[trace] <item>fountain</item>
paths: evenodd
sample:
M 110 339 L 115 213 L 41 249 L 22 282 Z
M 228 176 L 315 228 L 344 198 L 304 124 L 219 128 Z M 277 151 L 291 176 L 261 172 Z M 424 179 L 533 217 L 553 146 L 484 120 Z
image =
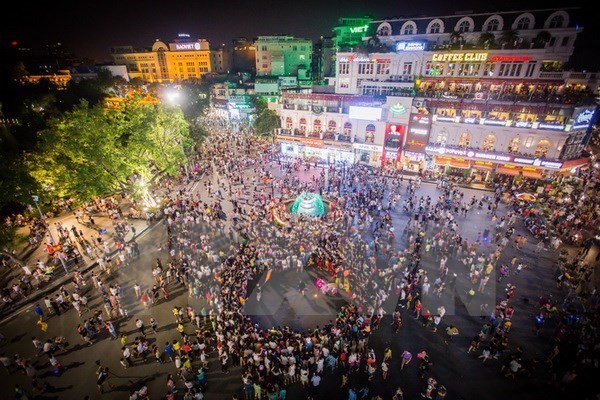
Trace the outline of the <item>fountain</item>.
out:
M 310 192 L 302 192 L 296 199 L 291 206 L 290 210 L 292 214 L 301 215 L 312 217 L 316 217 L 323 216 L 326 212 L 326 206 L 323 200 L 319 194 Z

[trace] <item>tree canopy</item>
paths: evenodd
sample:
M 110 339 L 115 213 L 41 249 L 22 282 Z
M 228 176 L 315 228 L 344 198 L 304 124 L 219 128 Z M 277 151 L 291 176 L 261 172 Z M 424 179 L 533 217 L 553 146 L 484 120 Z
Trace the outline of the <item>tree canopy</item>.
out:
M 136 185 L 151 182 L 163 173 L 172 175 L 178 172 L 180 163 L 185 161 L 184 148 L 189 148 L 190 144 L 188 124 L 179 108 L 141 104 L 135 99 L 130 99 L 116 107 L 107 108 L 99 104 L 92 106 L 84 100 L 71 111 L 49 119 L 48 128 L 39 133 L 39 151 L 32 158 L 32 173 L 39 182 L 58 196 L 71 196 L 83 201 L 118 190 L 135 191 Z

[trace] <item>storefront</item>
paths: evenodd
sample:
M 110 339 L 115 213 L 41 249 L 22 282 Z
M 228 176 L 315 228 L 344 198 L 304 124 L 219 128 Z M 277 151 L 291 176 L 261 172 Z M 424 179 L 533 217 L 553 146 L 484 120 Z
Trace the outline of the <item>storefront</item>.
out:
M 318 139 L 314 138 L 297 137 L 281 135 L 276 137 L 276 142 L 278 142 L 280 151 L 283 154 L 294 157 L 299 157 L 307 161 L 314 162 L 325 162 L 329 163 L 344 162 L 350 164 L 354 162 L 354 154 L 352 144 Z
M 361 143 L 354 143 L 353 147 L 355 155 L 355 161 L 358 163 L 364 164 L 377 167 L 381 165 L 382 160 L 383 146 L 371 144 Z
M 428 164 L 428 168 L 438 173 L 444 173 L 450 175 L 461 175 L 465 177 L 469 177 L 474 181 L 487 182 L 492 180 L 496 174 L 512 176 L 518 176 L 535 179 L 540 179 L 547 175 L 553 175 L 563 171 L 563 162 L 550 160 L 517 156 L 511 154 L 481 151 L 467 150 L 460 148 L 445 147 L 429 145 L 425 147 L 426 154 L 431 157 L 433 162 Z

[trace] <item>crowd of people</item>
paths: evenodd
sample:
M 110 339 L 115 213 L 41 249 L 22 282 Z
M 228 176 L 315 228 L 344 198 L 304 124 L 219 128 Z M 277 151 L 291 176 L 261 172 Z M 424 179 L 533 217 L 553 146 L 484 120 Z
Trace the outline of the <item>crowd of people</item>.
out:
M 545 361 L 511 341 L 518 289 L 513 278 L 530 268 L 519 255 L 528 239 L 515 231 L 523 208 L 515 202 L 511 207 L 501 204 L 506 188 L 470 197 L 453 184 L 439 184 L 435 195 L 419 195 L 422 180 L 354 165 L 332 165 L 319 169 L 301 160 L 284 157 L 262 140 L 242 132 L 235 135 L 215 132 L 193 160 L 195 168 L 181 177 L 183 183 L 194 181 L 203 186 L 203 195 L 169 182 L 168 193 L 161 208 L 168 239 L 159 248 L 169 254 L 166 261 L 160 259 L 144 273 L 151 277 L 152 285 L 133 284 L 133 296 L 146 310 L 173 297 L 172 293 L 184 288 L 191 301 L 173 308 L 174 337 L 163 345 L 148 340 L 146 335 L 158 333 L 160 326 L 156 319 L 135 318 L 136 336 L 132 339 L 118 331 L 116 321 L 129 318 L 123 287 L 115 280 L 105 283 L 115 272 L 124 270 L 140 255 L 135 241 L 121 240 L 127 227 L 117 203 L 100 204 L 115 220 L 117 257 L 110 259 L 111 248 L 99 236 L 88 244 L 75 232 L 63 228 L 63 239 L 77 241 L 86 256 L 97 258 L 98 269 L 85 277 L 75 274 L 72 292 L 64 288 L 35 309 L 45 332 L 50 317 L 74 308 L 82 319 L 76 328 L 83 342 L 92 345 L 105 330 L 120 348 L 120 365 L 125 369 L 150 360 L 160 364 L 173 362 L 177 372 L 166 377 L 166 398 L 202 399 L 209 384 L 209 360 L 217 360 L 223 374 L 228 374 L 231 366 L 241 368 L 241 394 L 247 399 L 285 399 L 291 384 L 301 388 L 304 398 L 319 398 L 323 379 L 339 382 L 339 392 L 349 399 L 403 399 L 406 388 L 384 384 L 393 376 L 412 367 L 413 354 L 407 350 L 395 355 L 391 341 L 382 349 L 370 343 L 371 336 L 381 329 L 403 330 L 403 319 L 413 317 L 450 347 L 464 333 L 444 318 L 458 294 L 468 313 L 482 324 L 465 349 L 489 368 L 495 359 L 500 374 L 511 380 L 534 375 L 542 362 L 550 364 L 556 376 L 569 368 L 561 378 L 563 390 L 576 380 L 580 369 L 593 370 L 595 334 L 593 327 L 598 315 L 573 312 L 579 294 L 595 299 L 595 292 L 580 289 L 579 281 L 590 278 L 580 259 L 564 264 L 562 281 L 570 292 L 562 303 L 542 294 L 531 320 L 536 334 L 544 333 L 546 320 L 557 318 L 556 344 Z M 259 302 L 268 282 L 264 273 L 285 274 L 291 271 L 304 272 L 312 279 L 298 287 L 302 296 L 316 278 L 332 287 L 340 308 L 327 324 L 306 329 L 283 324 L 262 327 L 246 308 L 250 302 Z M 434 361 L 426 348 L 415 355 L 422 398 L 444 399 L 449 391 L 432 368 Z M 326 215 L 315 218 L 291 215 L 287 206 L 303 192 L 315 192 L 330 200 Z M 40 347 L 59 371 L 57 338 Z M 84 290 L 89 284 L 101 298 L 101 308 L 91 310 Z M 98 391 L 104 391 L 110 375 L 105 366 L 97 366 Z M 27 374 L 27 363 L 2 355 L 1 361 L 8 368 L 15 364 Z M 134 387 L 130 399 L 148 398 L 147 388 Z M 462 229 L 473 222 L 482 228 L 471 238 Z M 393 222 L 397 214 L 409 219 L 403 228 Z M 571 354 L 577 338 L 581 341 L 575 357 Z M 308 172 L 309 179 L 299 179 L 301 170 Z M 504 295 L 497 299 L 496 287 L 502 287 Z

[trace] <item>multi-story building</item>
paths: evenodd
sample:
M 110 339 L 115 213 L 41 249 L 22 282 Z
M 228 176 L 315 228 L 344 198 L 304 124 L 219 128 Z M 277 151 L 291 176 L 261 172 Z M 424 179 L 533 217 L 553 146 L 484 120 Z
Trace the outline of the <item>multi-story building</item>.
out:
M 330 77 L 335 75 L 335 61 L 336 51 L 333 38 L 321 36 L 319 41 L 314 45 L 313 66 L 313 75 L 317 84 L 320 84 L 324 82 L 326 77 Z
M 575 166 L 583 148 L 585 133 L 594 109 L 593 94 L 598 85 L 596 74 L 562 71 L 572 53 L 576 37 L 582 30 L 574 21 L 568 10 L 542 10 L 396 19 L 372 21 L 371 31 L 382 45 L 367 42 L 359 51 L 337 53 L 335 87 L 336 93 L 359 95 L 416 97 L 414 108 L 422 111 L 413 114 L 406 134 L 401 164 L 406 168 L 417 170 L 440 168 L 489 180 L 493 172 L 537 177 L 558 171 L 569 171 Z
M 230 72 L 231 67 L 231 54 L 226 48 L 224 44 L 222 46 L 216 47 L 210 49 L 210 68 L 211 72 L 216 73 L 222 74 Z
M 515 175 L 535 178 L 569 172 L 588 161 L 581 157 L 591 119 L 595 111 L 593 92 L 598 86 L 596 74 L 563 71 L 572 53 L 576 37 L 582 30 L 574 21 L 573 9 L 500 12 L 373 21 L 366 36 L 375 34 L 379 40 L 365 39 L 364 43 L 352 49 L 341 48 L 336 55 L 335 94 L 284 94 L 280 108 L 282 127 L 277 138 L 282 144 L 282 151 L 305 156 L 310 155 L 330 159 L 331 144 L 348 140 L 352 145 L 354 161 L 378 165 L 392 165 L 416 171 L 430 170 L 465 175 L 485 181 L 497 175 Z
M 257 75 L 284 76 L 296 76 L 300 79 L 306 79 L 310 78 L 311 65 L 312 61 L 312 41 L 308 39 L 296 38 L 292 36 L 259 36 L 255 42 L 256 54 L 256 69 Z
M 235 72 L 256 72 L 256 49 L 253 41 L 251 41 L 243 37 L 232 39 L 232 70 Z
M 211 52 L 209 48 L 209 42 L 203 39 L 191 40 L 188 35 L 180 35 L 179 38 L 168 44 L 158 40 L 153 44 L 151 48 L 135 49 L 131 46 L 119 46 L 111 49 L 113 58 L 116 65 L 126 65 L 132 78 L 137 77 L 150 82 L 176 81 L 194 78 L 200 78 L 211 71 Z
M 376 98 L 372 96 L 356 96 L 352 95 L 282 92 L 282 103 L 269 105 L 280 114 L 282 128 L 276 131 L 276 141 L 280 144 L 282 153 L 301 157 L 306 159 L 333 162 L 361 163 L 373 166 L 390 165 L 397 165 L 400 161 L 403 139 L 409 124 L 409 117 L 412 105 L 412 99 L 399 97 Z

